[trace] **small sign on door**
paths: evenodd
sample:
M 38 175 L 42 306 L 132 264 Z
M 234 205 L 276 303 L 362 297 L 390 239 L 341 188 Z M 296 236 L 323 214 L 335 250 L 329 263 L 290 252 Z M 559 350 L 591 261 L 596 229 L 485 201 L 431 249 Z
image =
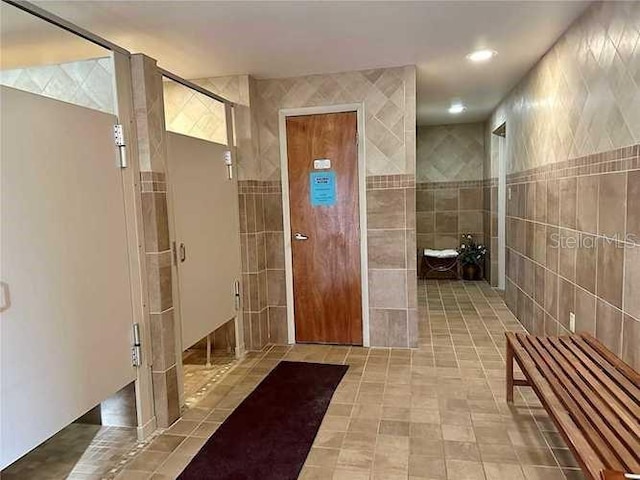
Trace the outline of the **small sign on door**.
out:
M 325 171 L 321 172 L 310 172 L 310 199 L 312 207 L 323 206 L 333 206 L 336 202 L 336 177 L 334 171 Z
M 320 158 L 314 160 L 313 165 L 315 170 L 326 170 L 331 168 L 331 160 L 327 158 Z

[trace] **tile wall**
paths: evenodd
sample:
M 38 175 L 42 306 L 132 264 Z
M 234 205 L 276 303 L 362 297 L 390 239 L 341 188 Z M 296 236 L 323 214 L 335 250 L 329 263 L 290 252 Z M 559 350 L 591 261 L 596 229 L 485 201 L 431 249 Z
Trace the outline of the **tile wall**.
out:
M 498 183 L 497 178 L 488 178 L 483 181 L 483 194 L 482 213 L 483 223 L 484 243 L 487 247 L 487 255 L 485 259 L 485 279 L 494 287 L 499 286 L 498 273 L 498 255 L 492 252 L 498 252 Z
M 484 123 L 429 126 L 420 126 L 417 130 L 417 146 L 416 173 L 418 183 L 429 183 L 479 180 L 483 178 L 484 158 Z
M 413 175 L 367 176 L 367 231 L 369 287 L 370 342 L 372 346 L 407 347 L 417 347 L 418 336 L 417 293 L 415 254 L 416 250 L 415 181 Z
M 414 346 L 417 338 L 416 276 L 414 259 L 415 251 L 415 194 L 412 175 L 372 176 L 367 178 L 367 197 L 370 324 L 372 345 L 401 347 Z M 250 350 L 258 350 L 268 343 L 287 343 L 286 288 L 285 281 L 281 182 L 257 181 L 240 181 L 241 228 L 243 271 L 243 291 L 245 342 Z
M 565 33 L 538 63 L 501 103 L 491 116 L 489 130 L 493 130 L 506 121 L 508 162 L 507 172 L 512 173 L 622 147 L 640 143 L 640 47 L 640 4 L 636 2 L 595 2 Z M 492 177 L 497 177 L 497 164 L 492 163 Z
M 271 80 L 246 79 L 240 123 L 236 114 L 236 130 L 241 132 L 238 154 L 243 267 L 244 326 L 247 349 L 259 349 L 267 343 L 287 343 L 286 308 L 278 115 L 279 109 L 354 103 L 365 103 L 367 202 L 373 202 L 375 206 L 368 206 L 369 270 L 372 345 L 405 347 L 414 345 L 417 340 L 417 316 L 415 312 L 416 281 L 415 262 L 406 259 L 415 257 L 415 213 L 415 196 L 415 66 Z M 229 81 L 224 79 L 202 79 L 197 82 L 214 92 L 224 94 L 218 86 Z M 389 291 L 397 291 L 397 298 L 390 298 Z
M 112 58 L 105 57 L 65 63 L 4 70 L 0 71 L 0 84 L 40 95 L 108 113 L 115 113 L 114 71 Z
M 180 415 L 176 353 L 175 323 L 172 290 L 172 263 L 168 219 L 166 176 L 166 155 L 162 79 L 155 61 L 143 55 L 132 55 L 133 96 L 141 174 L 141 200 L 148 293 L 147 305 L 150 316 L 151 366 L 155 413 L 159 427 L 169 427 Z
M 417 244 L 419 249 L 430 248 L 440 249 L 449 248 L 458 248 L 462 234 L 469 233 L 473 234 L 477 242 L 484 243 L 483 203 L 484 201 L 483 182 L 475 179 L 475 181 L 443 182 L 426 182 L 417 184 L 416 191 Z
M 198 79 L 193 82 L 233 102 L 234 134 L 237 161 L 236 163 L 239 180 L 255 180 L 261 178 L 259 168 L 259 157 L 258 128 L 255 108 L 251 108 L 257 103 L 256 96 L 255 79 L 247 75 L 232 76 Z
M 166 129 L 173 132 L 210 141 L 221 144 L 227 144 L 227 130 L 225 104 L 169 79 L 163 78 L 165 121 Z
M 417 131 L 417 165 L 416 204 L 417 248 L 421 251 L 427 248 L 435 249 L 458 248 L 462 234 L 471 233 L 478 243 L 486 243 L 484 210 L 485 200 L 483 189 L 484 161 L 484 133 L 485 125 L 481 123 L 432 126 L 420 126 Z
M 576 314 L 576 330 L 593 333 L 614 352 L 636 368 L 640 368 L 640 306 L 637 290 L 640 279 L 640 144 L 558 163 L 553 165 L 510 175 L 507 182 L 512 195 L 507 204 L 507 278 L 505 298 L 507 304 L 529 331 L 539 334 L 564 334 L 570 330 L 570 311 Z
M 255 103 L 257 124 L 259 133 L 259 158 L 261 180 L 276 180 L 280 179 L 280 162 L 278 113 L 279 109 L 356 103 L 364 103 L 365 119 L 366 174 L 373 175 L 415 174 L 415 162 L 416 136 L 415 127 L 416 95 L 415 91 L 416 73 L 415 66 L 402 67 L 277 79 L 255 80 Z
M 282 202 L 280 182 L 239 180 L 239 193 L 241 241 L 244 324 L 245 346 L 250 350 L 259 350 L 268 343 L 287 344 L 286 292 L 285 288 Z
M 576 329 L 590 331 L 628 362 L 639 369 L 640 317 L 636 296 L 640 256 L 638 245 L 638 212 L 640 207 L 638 149 L 640 138 L 640 5 L 636 2 L 596 2 L 582 15 L 496 109 L 489 122 L 486 135 L 506 121 L 507 170 L 511 199 L 507 201 L 507 303 L 528 330 L 538 333 L 566 332 L 569 327 L 569 312 L 576 313 Z M 490 138 L 485 167 L 488 185 L 498 176 L 496 138 Z

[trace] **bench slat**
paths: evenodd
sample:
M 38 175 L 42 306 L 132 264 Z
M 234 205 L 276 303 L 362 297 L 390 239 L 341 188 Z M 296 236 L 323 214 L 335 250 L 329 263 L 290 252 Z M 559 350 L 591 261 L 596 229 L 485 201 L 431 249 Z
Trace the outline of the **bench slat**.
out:
M 619 472 L 609 471 L 606 471 L 602 472 L 601 480 L 626 480 L 626 479 L 623 473 Z
M 578 379 L 582 378 L 590 388 L 590 390 L 596 395 L 589 398 L 594 400 L 599 397 L 597 409 L 602 415 L 606 412 L 612 411 L 608 417 L 612 417 L 620 422 L 620 426 L 615 428 L 622 439 L 629 438 L 629 432 L 633 433 L 629 445 L 632 446 L 632 451 L 640 452 L 640 423 L 634 416 L 628 407 L 632 405 L 632 401 L 627 396 L 625 401 L 621 401 L 610 393 L 611 389 L 610 382 L 603 384 L 593 375 L 592 371 L 587 369 L 583 363 L 575 355 L 577 346 L 572 349 L 568 349 L 565 342 L 560 339 L 551 338 L 547 340 L 569 361 L 577 373 L 572 372 Z
M 533 359 L 553 391 L 553 395 L 560 400 L 578 428 L 581 435 L 585 437 L 608 467 L 618 470 L 622 470 L 626 467 L 615 454 L 600 432 L 604 430 L 610 435 L 615 436 L 612 432 L 596 414 L 595 427 L 589 420 L 585 414 L 592 415 L 596 412 L 587 408 L 576 389 L 561 371 L 551 353 L 545 350 L 543 346 L 532 337 L 518 333 L 517 338 Z M 540 398 L 541 401 L 548 402 L 550 398 Z
M 616 455 L 628 471 L 636 471 L 640 469 L 640 463 L 634 452 L 640 449 L 638 441 L 622 424 L 620 419 L 606 402 L 598 394 L 598 383 L 587 385 L 576 372 L 581 366 L 577 359 L 567 359 L 559 349 L 564 347 L 556 345 L 553 339 L 543 339 L 537 338 L 532 341 L 542 345 L 550 354 L 558 367 L 557 371 L 553 371 L 561 382 L 561 387 L 568 391 L 585 415 L 586 420 L 591 423 L 607 446 L 608 451 Z
M 559 427 L 560 432 L 566 443 L 575 455 L 583 470 L 588 473 L 591 480 L 597 480 L 601 471 L 605 469 L 605 465 L 578 428 L 560 401 L 554 394 L 549 384 L 538 370 L 533 360 L 517 339 L 513 333 L 509 332 L 506 336 L 509 343 L 515 354 L 514 358 L 531 384 L 538 397 L 545 399 L 545 408 L 554 421 Z
M 626 377 L 629 381 L 633 383 L 638 390 L 640 390 L 640 374 L 634 370 L 622 360 L 617 357 L 610 351 L 599 341 L 589 333 L 583 333 L 580 335 L 582 339 L 611 364 Z M 635 397 L 638 398 L 637 392 Z
M 622 404 L 632 413 L 636 420 L 636 422 L 640 421 L 640 405 L 638 402 L 640 398 L 640 390 L 635 387 L 626 377 L 621 375 L 607 360 L 603 358 L 581 339 L 575 338 L 560 338 L 560 341 L 572 351 L 581 361 L 618 400 Z

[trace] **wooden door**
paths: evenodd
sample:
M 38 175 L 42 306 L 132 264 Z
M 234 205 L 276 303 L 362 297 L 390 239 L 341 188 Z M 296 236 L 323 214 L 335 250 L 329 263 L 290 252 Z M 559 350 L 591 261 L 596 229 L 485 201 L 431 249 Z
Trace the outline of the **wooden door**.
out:
M 241 277 L 240 240 L 236 178 L 229 178 L 224 159 L 227 146 L 167 131 L 169 179 L 172 197 L 178 260 L 178 279 L 183 350 L 188 348 L 237 315 L 237 310 L 234 283 Z
M 296 342 L 303 342 L 362 345 L 362 313 L 357 145 L 357 112 L 328 114 L 288 117 L 286 122 L 293 279 Z
M 0 87 L 1 144 L 1 268 L 2 302 L 0 318 L 0 469 L 8 465 L 135 379 L 136 372 L 131 362 L 133 312 L 122 171 L 117 161 L 117 152 L 113 139 L 113 126 L 119 121 L 113 115 L 5 87 Z

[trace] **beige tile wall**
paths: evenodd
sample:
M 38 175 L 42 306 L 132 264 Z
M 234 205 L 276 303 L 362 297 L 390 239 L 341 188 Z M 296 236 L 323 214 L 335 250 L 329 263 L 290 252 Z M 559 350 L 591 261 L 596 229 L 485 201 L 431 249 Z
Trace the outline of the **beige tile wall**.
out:
M 133 96 L 141 174 L 141 201 L 148 290 L 147 304 L 150 317 L 150 329 L 152 360 L 151 368 L 155 411 L 158 427 L 169 427 L 180 415 L 176 354 L 175 324 L 172 291 L 172 263 L 168 221 L 165 155 L 165 140 L 162 79 L 155 61 L 143 55 L 132 55 Z
M 364 103 L 365 109 L 366 174 L 374 175 L 415 174 L 415 118 L 416 104 L 415 81 L 416 75 L 415 66 L 402 67 L 278 79 L 256 80 L 255 85 L 255 104 L 259 134 L 260 179 L 277 180 L 280 176 L 280 165 L 278 111 L 283 108 L 290 108 L 355 103 Z
M 596 2 L 570 28 L 530 72 L 501 103 L 491 117 L 491 131 L 507 121 L 508 172 L 511 173 L 634 144 L 640 142 L 640 93 L 638 89 L 640 82 L 640 4 L 636 2 Z M 497 177 L 497 164 L 493 163 L 491 177 Z
M 496 142 L 489 133 L 506 121 L 507 168 L 512 195 L 507 208 L 507 303 L 530 331 L 553 333 L 567 330 L 569 311 L 575 311 L 577 329 L 590 331 L 637 368 L 640 318 L 632 291 L 639 266 L 637 241 L 623 235 L 637 233 L 637 145 L 640 139 L 640 2 L 599 2 L 592 5 L 559 40 L 493 113 L 486 132 L 489 147 L 486 159 L 487 182 L 495 182 L 498 167 Z M 553 238 L 566 238 L 564 248 L 554 248 Z
M 440 249 L 449 248 L 458 248 L 462 234 L 472 233 L 478 243 L 484 243 L 484 220 L 483 216 L 484 194 L 482 181 L 462 181 L 458 182 L 417 183 L 416 188 L 417 244 L 419 249 L 430 248 Z
M 240 91 L 240 111 L 236 106 L 236 130 L 239 134 L 238 163 L 240 170 L 240 211 L 242 228 L 243 276 L 243 295 L 246 314 L 244 323 L 247 348 L 257 349 L 269 342 L 286 343 L 286 310 L 282 213 L 278 119 L 278 109 L 364 102 L 365 110 L 367 201 L 377 198 L 375 191 L 382 189 L 397 190 L 398 202 L 383 203 L 368 210 L 368 219 L 383 218 L 394 226 L 397 220 L 402 226 L 369 227 L 374 246 L 369 248 L 369 256 L 377 267 L 369 270 L 377 292 L 375 314 L 384 313 L 384 319 L 377 322 L 381 331 L 372 333 L 379 345 L 413 346 L 417 338 L 417 317 L 415 313 L 415 212 L 415 195 L 415 66 L 269 80 L 241 79 L 239 89 L 228 91 L 227 96 Z M 195 82 L 224 96 L 225 90 L 219 86 L 234 82 L 224 79 L 201 79 Z M 392 327 L 399 331 L 403 328 L 406 334 L 389 334 L 387 310 L 402 317 L 403 327 L 396 321 L 392 321 Z M 402 289 L 399 301 L 388 302 L 381 293 Z M 404 240 L 397 245 L 389 245 L 393 235 Z M 373 305 L 374 296 L 371 292 L 369 302 Z M 411 262 L 406 258 L 411 251 Z
M 163 82 L 166 130 L 222 144 L 227 144 L 227 132 L 225 104 L 164 77 Z
M 165 121 L 168 130 L 223 144 L 227 144 L 227 130 L 224 104 L 223 104 L 168 79 L 164 79 Z M 254 81 L 247 75 L 235 75 L 231 76 L 196 79 L 192 82 L 234 103 L 235 133 L 235 144 L 239 151 L 238 156 L 243 158 L 239 165 L 239 179 L 245 179 L 255 178 L 244 168 L 256 160 L 251 151 L 253 148 L 251 136 L 250 99 L 250 83 Z
M 105 57 L 65 63 L 0 71 L 0 84 L 74 104 L 108 113 L 115 113 L 114 80 L 113 60 L 109 57 Z
M 576 330 L 593 333 L 614 352 L 636 368 L 640 368 L 640 308 L 637 291 L 640 274 L 640 144 L 555 164 L 551 167 L 511 175 L 507 181 L 513 195 L 507 205 L 507 265 L 506 302 L 529 331 L 541 334 L 567 333 L 570 327 L 569 313 L 576 313 Z
M 483 171 L 484 195 L 483 214 L 483 221 L 486 241 L 488 248 L 485 276 L 492 286 L 497 287 L 499 284 L 498 259 L 498 255 L 493 253 L 498 251 L 498 173 L 499 151 L 499 143 L 502 139 L 493 133 L 494 129 L 491 119 L 485 123 L 485 153 Z
M 248 75 L 230 76 L 198 79 L 193 82 L 227 99 L 234 103 L 233 115 L 234 121 L 234 140 L 236 148 L 236 162 L 239 180 L 258 180 L 262 178 L 260 172 L 257 115 L 256 108 L 252 108 L 256 103 L 256 81 Z
M 245 343 L 249 350 L 259 350 L 268 343 L 287 343 L 286 297 L 285 292 L 283 231 L 281 191 L 279 182 L 248 181 L 239 181 L 240 222 L 243 287 L 243 299 Z
M 432 126 L 422 126 L 417 129 L 417 165 L 416 204 L 417 246 L 419 250 L 430 248 L 440 249 L 449 248 L 458 248 L 462 234 L 472 233 L 478 243 L 485 243 L 484 197 L 483 187 L 484 161 L 485 156 L 484 145 L 485 123 L 478 123 Z
M 367 155 L 367 175 L 415 173 L 415 66 L 278 79 L 255 79 L 246 75 L 199 79 L 194 82 L 236 103 L 235 114 L 235 123 L 238 151 L 239 180 L 280 180 L 280 165 L 278 113 L 280 109 L 353 103 L 364 103 L 366 115 L 365 124 Z
M 372 346 L 403 347 L 417 347 L 418 335 L 417 294 L 417 279 L 415 258 L 416 244 L 415 201 L 415 181 L 413 175 L 396 175 L 394 176 L 372 176 L 367 178 L 367 234 L 368 250 L 370 342 Z
M 417 330 L 415 251 L 415 190 L 412 176 L 368 176 L 367 195 L 370 324 L 372 345 L 401 347 L 416 346 Z M 239 197 L 241 213 L 241 235 L 242 239 L 244 324 L 247 349 L 258 350 L 268 343 L 287 343 L 286 291 L 285 278 L 282 209 L 282 196 L 279 182 L 257 181 L 241 181 Z
M 417 144 L 416 175 L 418 183 L 426 183 L 481 180 L 483 178 L 485 153 L 484 148 L 485 123 L 478 123 L 432 126 L 422 126 L 417 128 Z
M 492 286 L 497 287 L 499 283 L 498 276 L 498 255 L 492 253 L 498 251 L 498 192 L 497 179 L 488 178 L 483 181 L 483 207 L 482 205 L 484 240 L 485 244 L 488 248 L 485 260 L 485 278 Z

